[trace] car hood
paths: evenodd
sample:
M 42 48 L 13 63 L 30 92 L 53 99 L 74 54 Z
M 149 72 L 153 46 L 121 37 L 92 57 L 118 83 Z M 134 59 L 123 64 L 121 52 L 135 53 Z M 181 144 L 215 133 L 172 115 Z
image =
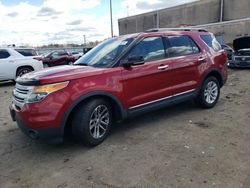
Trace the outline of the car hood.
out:
M 233 42 L 233 46 L 236 52 L 237 51 L 238 51 L 242 49 L 249 49 L 250 47 L 250 36 L 244 36 L 246 37 L 241 37 L 234 40 Z
M 16 80 L 17 83 L 29 85 L 44 84 L 66 81 L 97 75 L 98 74 L 100 74 L 106 69 L 102 68 L 96 68 L 88 66 L 64 65 L 66 66 L 60 66 L 48 68 L 42 69 L 44 70 L 28 73 L 26 74 Z

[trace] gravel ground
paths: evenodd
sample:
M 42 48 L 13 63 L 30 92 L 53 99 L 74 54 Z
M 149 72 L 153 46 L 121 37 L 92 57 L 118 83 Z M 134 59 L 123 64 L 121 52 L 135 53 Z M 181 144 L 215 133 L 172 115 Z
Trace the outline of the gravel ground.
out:
M 24 136 L 17 127 L 15 123 L 11 121 L 8 110 L 11 99 L 11 92 L 14 86 L 12 83 L 0 83 L 0 188 L 15 187 L 19 188 L 26 187 L 56 187 L 60 188 L 67 187 L 145 187 L 152 188 L 156 187 L 205 188 L 213 187 L 218 188 L 250 188 L 250 182 L 250 107 L 250 74 L 249 70 L 230 70 L 228 82 L 221 92 L 221 97 L 216 107 L 209 110 L 200 109 L 191 102 L 184 103 L 134 118 L 114 126 L 110 135 L 104 143 L 94 148 L 87 148 L 73 141 L 68 141 L 62 145 L 58 146 L 46 144 L 38 141 L 33 141 Z

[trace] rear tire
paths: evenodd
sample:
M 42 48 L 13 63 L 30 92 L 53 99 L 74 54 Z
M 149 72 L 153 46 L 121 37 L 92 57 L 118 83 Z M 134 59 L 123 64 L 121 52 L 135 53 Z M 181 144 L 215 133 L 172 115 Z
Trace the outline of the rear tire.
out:
M 16 77 L 20 77 L 25 74 L 33 71 L 33 69 L 28 67 L 21 67 L 23 68 L 19 68 L 17 72 Z
M 72 132 L 73 136 L 77 138 L 79 140 L 84 144 L 90 146 L 94 146 L 98 145 L 104 141 L 108 135 L 112 124 L 112 111 L 111 107 L 109 103 L 103 99 L 99 98 L 101 99 L 95 99 L 81 105 L 74 116 L 73 115 L 72 126 Z
M 220 86 L 218 81 L 215 77 L 211 76 L 207 78 L 206 79 L 203 83 L 201 89 L 197 98 L 196 99 L 196 103 L 200 106 L 204 108 L 211 108 L 215 106 L 219 98 L 220 94 Z

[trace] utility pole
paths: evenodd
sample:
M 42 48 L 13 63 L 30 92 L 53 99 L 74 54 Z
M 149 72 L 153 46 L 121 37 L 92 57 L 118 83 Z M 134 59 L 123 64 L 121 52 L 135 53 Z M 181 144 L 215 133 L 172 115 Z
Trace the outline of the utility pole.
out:
M 220 0 L 221 5 L 220 6 L 220 22 L 223 22 L 224 18 L 223 19 L 224 13 L 224 0 Z
M 127 7 L 127 18 L 129 15 L 129 5 L 127 5 L 126 9 Z
M 84 39 L 84 47 L 86 47 L 86 35 L 83 35 Z
M 111 28 L 111 37 L 113 37 L 113 22 L 112 9 L 112 0 L 110 0 L 110 14 Z

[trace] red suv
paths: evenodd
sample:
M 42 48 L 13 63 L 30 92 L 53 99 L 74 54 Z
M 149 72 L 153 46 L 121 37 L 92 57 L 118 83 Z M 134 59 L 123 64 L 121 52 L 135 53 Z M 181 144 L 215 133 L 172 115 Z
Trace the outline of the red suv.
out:
M 70 132 L 78 139 L 86 144 L 93 146 L 100 144 L 108 135 L 111 125 L 116 121 L 142 113 L 186 100 L 195 99 L 202 107 L 211 108 L 216 104 L 220 94 L 220 89 L 227 80 L 227 70 L 226 63 L 227 57 L 225 52 L 212 34 L 204 30 L 196 29 L 160 29 L 137 34 L 127 35 L 109 39 L 100 44 L 71 65 L 55 67 L 36 72 L 26 74 L 19 78 L 13 92 L 13 101 L 10 107 L 11 117 L 15 120 L 22 131 L 31 138 L 49 139 L 55 141 L 61 141 L 64 134 Z
M 72 54 L 64 50 L 59 50 L 61 51 L 53 51 L 47 54 L 43 57 L 38 57 L 35 59 L 41 60 L 43 61 L 44 67 L 49 67 L 61 65 L 70 65 L 74 63 L 76 59 Z

